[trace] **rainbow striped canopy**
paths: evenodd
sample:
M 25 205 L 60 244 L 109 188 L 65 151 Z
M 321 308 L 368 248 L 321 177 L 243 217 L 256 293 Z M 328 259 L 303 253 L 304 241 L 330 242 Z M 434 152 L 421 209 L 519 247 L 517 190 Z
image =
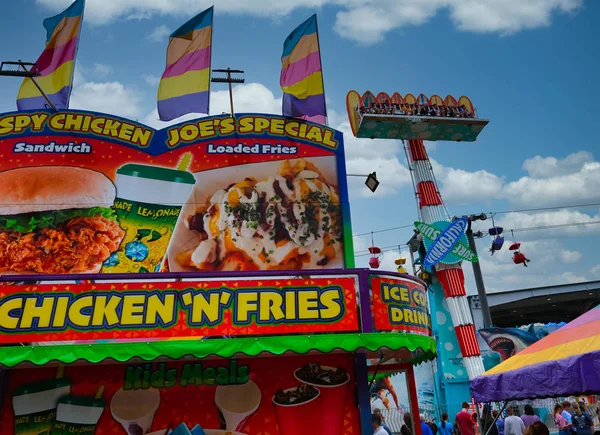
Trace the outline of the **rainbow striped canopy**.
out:
M 542 339 L 478 377 L 471 381 L 471 390 L 473 398 L 477 403 L 515 399 L 526 399 L 593 394 L 600 394 L 600 305 Z

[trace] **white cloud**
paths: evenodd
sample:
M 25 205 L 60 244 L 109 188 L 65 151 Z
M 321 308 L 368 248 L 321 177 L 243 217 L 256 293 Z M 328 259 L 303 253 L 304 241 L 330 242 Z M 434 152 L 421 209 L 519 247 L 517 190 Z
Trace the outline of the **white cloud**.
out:
M 498 32 L 502 34 L 509 34 L 517 32 L 523 29 L 529 29 L 550 26 L 552 15 L 555 11 L 563 13 L 572 13 L 583 6 L 583 0 L 529 0 L 525 1 L 519 0 L 452 0 L 450 7 L 452 20 L 460 30 L 485 33 L 490 32 Z
M 381 41 L 388 32 L 400 28 L 424 24 L 440 12 L 448 12 L 453 23 L 459 30 L 484 33 L 489 32 L 509 34 L 525 29 L 549 26 L 554 13 L 572 13 L 582 8 L 583 0 L 382 0 L 280 0 L 276 2 L 269 0 L 221 0 L 216 7 L 217 13 L 247 14 L 277 19 L 297 9 L 302 9 L 308 13 L 323 6 L 332 6 L 338 8 L 334 29 L 343 37 L 363 43 L 370 44 Z M 118 1 L 96 0 L 87 0 L 86 19 L 95 24 L 104 24 L 119 18 L 138 19 L 146 19 L 156 15 L 175 15 L 184 19 L 212 5 L 211 0 L 122 0 Z M 72 0 L 37 0 L 38 4 L 43 5 L 56 12 L 68 6 Z
M 358 177 L 351 176 L 349 180 L 349 187 L 351 191 L 359 196 L 370 198 L 379 198 L 396 194 L 404 187 L 408 186 L 412 190 L 410 174 L 406 167 L 401 164 L 396 156 L 385 157 L 359 158 L 347 159 L 346 164 L 348 174 L 362 175 Z M 375 193 L 373 193 L 364 185 L 366 178 L 361 176 L 372 172 L 376 172 L 377 178 L 380 184 Z
M 537 178 L 526 176 L 508 184 L 505 188 L 505 198 L 514 205 L 533 207 L 540 206 L 575 205 L 593 202 L 600 202 L 600 162 L 591 161 L 585 163 L 575 172 L 543 178 Z M 546 171 L 543 164 L 539 170 L 533 169 L 536 176 Z
M 374 195 L 364 184 L 367 177 L 349 177 L 349 187 L 351 194 L 362 197 L 375 199 L 396 194 L 403 188 L 412 188 L 410 174 L 407 168 L 400 160 L 398 156 L 402 154 L 402 146 L 401 141 L 393 140 L 378 141 L 367 139 L 356 138 L 352 133 L 346 114 L 340 114 L 331 110 L 329 114 L 330 126 L 344 133 L 344 140 L 347 174 L 367 175 L 375 171 L 380 184 Z
M 565 248 L 561 242 L 555 239 L 541 240 L 532 240 L 523 242 L 521 246 L 521 252 L 532 261 L 526 266 L 514 264 L 512 260 L 513 253 L 507 249 L 512 242 L 509 234 L 502 250 L 497 252 L 492 257 L 487 250 L 491 244 L 491 238 L 486 238 L 477 242 L 478 254 L 487 292 L 494 292 L 577 282 L 586 281 L 584 277 L 569 271 L 558 273 L 558 271 L 566 268 L 565 264 L 572 264 L 578 262 L 582 257 L 582 253 Z M 468 282 L 467 288 L 470 293 L 475 294 L 476 290 L 471 271 L 471 265 L 463 262 L 463 266 Z M 598 274 L 600 277 L 600 265 L 598 265 Z
M 569 155 L 562 159 L 558 159 L 554 157 L 543 157 L 539 155 L 525 161 L 522 168 L 526 170 L 531 178 L 550 178 L 558 176 L 573 174 L 579 172 L 583 167 L 586 162 L 592 162 L 595 158 L 590 152 L 580 151 Z
M 574 283 L 578 283 L 587 281 L 588 280 L 584 277 L 580 275 L 578 275 L 572 272 L 565 272 L 560 275 L 560 276 L 564 281 L 565 283 L 569 284 Z
M 440 185 L 442 196 L 446 202 L 465 204 L 481 201 L 504 199 L 508 201 L 513 208 L 529 208 L 600 203 L 600 162 L 596 161 L 590 152 L 580 151 L 571 154 L 562 159 L 538 156 L 526 160 L 522 166 L 529 174 L 510 182 L 484 169 L 471 172 L 443 166 L 431 158 L 431 162 Z
M 440 191 L 445 202 L 450 202 L 464 204 L 480 201 L 486 202 L 495 199 L 500 196 L 503 186 L 503 179 L 485 170 L 480 170 L 473 172 L 443 166 L 431 158 L 431 162 L 437 179 L 440 184 Z
M 94 63 L 93 67 L 92 67 L 91 71 L 93 75 L 99 78 L 105 78 L 110 75 L 113 71 L 112 67 L 108 65 L 100 63 Z
M 166 25 L 161 25 L 155 28 L 154 28 L 152 32 L 147 36 L 147 38 L 154 42 L 162 42 L 166 41 L 168 37 L 172 32 Z
M 570 209 L 562 209 L 553 211 L 537 212 L 521 212 L 496 215 L 495 224 L 504 228 L 504 235 L 507 242 L 512 239 L 510 231 L 513 228 L 515 237 L 519 240 L 550 239 L 578 236 L 600 235 L 600 214 L 591 215 L 578 210 Z M 474 223 L 474 230 L 486 231 L 493 224 L 489 218 L 486 222 L 479 221 Z
M 570 264 L 579 262 L 582 257 L 581 253 L 577 251 L 573 251 L 565 249 L 564 249 L 559 252 L 559 257 L 563 263 L 565 263 Z
M 104 73 L 109 74 L 113 70 L 110 66 L 96 63 L 91 68 L 84 65 L 78 64 L 74 73 L 74 83 L 70 101 L 70 109 L 77 109 L 95 111 L 121 116 L 132 119 L 138 119 L 144 112 L 142 105 L 142 99 L 138 90 L 133 87 L 128 87 L 118 81 L 104 82 L 90 80 L 90 77 L 97 77 Z
M 590 269 L 590 273 L 597 277 L 600 277 L 600 264 L 598 264 Z
M 102 112 L 121 116 L 132 119 L 136 119 L 142 114 L 141 99 L 137 92 L 119 82 L 84 82 L 73 88 L 70 105 L 71 109 L 81 109 Z
M 144 81 L 150 86 L 156 88 L 158 87 L 159 83 L 161 78 L 158 76 L 156 76 L 148 74 L 144 74 L 143 77 Z

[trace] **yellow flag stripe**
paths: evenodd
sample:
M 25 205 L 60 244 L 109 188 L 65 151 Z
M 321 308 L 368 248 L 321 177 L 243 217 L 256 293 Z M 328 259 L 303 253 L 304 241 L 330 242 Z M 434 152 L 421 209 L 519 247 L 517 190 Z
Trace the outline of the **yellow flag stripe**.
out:
M 189 71 L 181 75 L 162 79 L 159 86 L 158 96 L 158 100 L 164 100 L 184 95 L 207 91 L 209 88 L 209 68 L 198 71 Z
M 290 94 L 294 96 L 299 99 L 305 99 L 310 96 L 319 95 L 324 93 L 322 74 L 321 72 L 315 72 L 299 82 L 287 87 L 282 87 L 283 92 Z
M 68 61 L 59 66 L 54 72 L 48 75 L 35 78 L 36 81 L 46 94 L 55 94 L 66 86 L 70 86 L 74 62 L 72 61 Z M 22 84 L 17 97 L 19 99 L 37 97 L 41 96 L 39 91 L 30 78 L 25 78 Z

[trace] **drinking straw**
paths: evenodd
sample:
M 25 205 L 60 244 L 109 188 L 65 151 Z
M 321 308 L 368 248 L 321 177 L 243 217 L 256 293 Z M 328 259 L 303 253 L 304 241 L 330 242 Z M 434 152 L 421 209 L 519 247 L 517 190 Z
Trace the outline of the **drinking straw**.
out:
M 177 170 L 182 171 L 187 171 L 191 163 L 192 157 L 192 153 L 188 152 L 187 152 L 182 155 L 182 156 L 177 166 Z
M 95 396 L 95 399 L 99 399 L 101 398 L 103 394 L 105 389 L 104 385 L 103 385 L 98 388 L 98 389 Z

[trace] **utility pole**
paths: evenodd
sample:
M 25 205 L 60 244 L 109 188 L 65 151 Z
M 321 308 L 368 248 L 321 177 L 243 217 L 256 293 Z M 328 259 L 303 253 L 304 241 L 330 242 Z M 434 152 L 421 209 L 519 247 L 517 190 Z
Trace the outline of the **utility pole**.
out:
M 483 277 L 481 270 L 480 263 L 478 261 L 470 263 L 472 264 L 474 276 L 483 316 L 484 329 L 492 326 L 492 320 L 487 298 Z M 466 216 L 468 220 L 468 226 L 466 232 L 466 237 L 467 237 L 470 249 L 477 255 L 477 251 L 472 229 L 471 227 L 472 221 L 479 220 L 486 220 L 487 216 L 483 213 L 480 215 L 476 215 Z
M 245 72 L 242 70 L 235 70 L 229 68 L 225 69 L 216 69 L 212 72 L 222 73 L 226 73 L 228 75 L 225 77 L 215 77 L 211 78 L 211 82 L 220 83 L 228 83 L 230 100 L 231 113 L 231 117 L 235 119 L 234 110 L 233 98 L 232 87 L 232 83 L 240 83 L 240 84 L 245 82 L 245 78 L 236 78 L 232 77 L 232 74 L 242 74 Z

